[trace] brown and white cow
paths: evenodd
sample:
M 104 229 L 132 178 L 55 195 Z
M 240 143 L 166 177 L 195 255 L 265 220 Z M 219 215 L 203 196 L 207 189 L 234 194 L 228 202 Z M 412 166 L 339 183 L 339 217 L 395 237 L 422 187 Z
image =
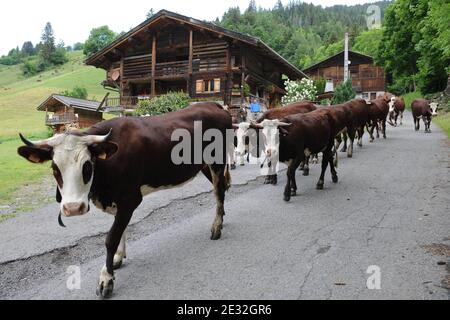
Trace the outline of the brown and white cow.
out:
M 328 107 L 340 111 L 342 115 L 339 119 L 336 119 L 337 126 L 339 131 L 336 137 L 335 148 L 337 150 L 342 142 L 344 142 L 341 152 L 346 152 L 349 158 L 353 157 L 353 148 L 354 140 L 358 135 L 358 146 L 362 147 L 362 139 L 365 126 L 368 120 L 370 102 L 360 98 L 357 99 L 354 99 L 339 105 L 335 105 Z M 348 137 L 350 141 L 348 149 L 347 147 L 347 141 Z M 337 155 L 336 153 L 335 166 L 337 166 Z
M 211 240 L 220 239 L 223 220 L 225 191 L 229 188 L 230 182 L 228 166 L 225 162 L 226 146 L 221 151 L 221 161 L 206 163 L 200 153 L 200 160 L 196 159 L 195 151 L 188 157 L 190 161 L 177 164 L 173 161 L 172 150 L 180 141 L 174 141 L 172 136 L 175 131 L 179 130 L 191 137 L 195 135 L 196 125 L 193 121 L 201 121 L 201 130 L 202 134 L 213 129 L 225 137 L 228 129 L 232 132 L 231 117 L 219 104 L 205 102 L 194 105 L 182 110 L 159 116 L 138 118 L 134 117 L 117 118 L 96 124 L 84 133 L 77 132 L 58 134 L 47 140 L 32 142 L 20 135 L 25 145 L 18 148 L 19 155 L 34 163 L 52 162 L 53 173 L 56 180 L 61 212 L 68 217 L 86 214 L 89 210 L 91 201 L 102 210 L 114 215 L 114 222 L 106 238 L 106 263 L 101 271 L 97 294 L 107 298 L 112 294 L 114 283 L 114 269 L 120 267 L 125 256 L 125 231 L 134 211 L 140 204 L 144 196 L 162 189 L 172 188 L 183 184 L 193 179 L 200 171 L 212 182 L 217 203 L 216 214 L 211 230 Z M 201 141 L 201 153 L 208 146 L 208 142 Z
M 308 101 L 302 101 L 300 102 L 292 103 L 285 106 L 272 109 L 265 112 L 253 123 L 244 122 L 234 126 L 237 128 L 236 134 L 237 140 L 236 154 L 240 159 L 239 164 L 244 165 L 244 155 L 251 155 L 258 158 L 262 155 L 264 155 L 268 164 L 270 165 L 264 184 L 277 184 L 277 180 L 276 167 L 278 163 L 275 156 L 277 151 L 266 149 L 262 149 L 263 145 L 260 141 L 259 129 L 262 127 L 258 125 L 265 120 L 271 120 L 278 119 L 291 114 L 302 114 L 310 112 L 317 109 L 316 105 Z M 307 170 L 307 161 L 305 161 L 305 165 L 304 174 L 307 175 L 309 170 Z
M 374 141 L 373 133 L 375 128 L 377 131 L 377 138 L 379 138 L 379 130 L 380 128 L 384 139 L 386 139 L 386 122 L 389 111 L 389 106 L 388 104 L 393 95 L 390 94 L 386 94 L 370 101 L 369 108 L 369 117 L 367 126 L 370 137 L 370 142 Z
M 430 126 L 432 117 L 437 115 L 438 103 L 434 102 L 424 99 L 417 99 L 412 102 L 411 107 L 413 117 L 414 121 L 415 129 L 417 132 L 420 128 L 420 119 L 422 119 L 425 125 L 425 132 L 431 132 Z
M 399 115 L 400 117 L 400 125 L 402 125 L 403 115 L 405 108 L 405 103 L 403 98 L 399 97 L 391 97 L 391 99 L 389 103 L 388 102 L 389 108 L 389 122 L 395 126 L 397 126 L 397 122 Z
M 296 170 L 304 159 L 312 154 L 323 153 L 322 162 L 322 171 L 317 185 L 317 189 L 323 189 L 324 181 L 324 175 L 328 165 L 330 164 L 333 182 L 338 183 L 338 177 L 333 162 L 333 154 L 332 149 L 337 131 L 335 121 L 335 117 L 331 115 L 335 110 L 322 108 L 309 113 L 289 115 L 279 120 L 265 120 L 258 125 L 262 127 L 264 138 L 265 149 L 277 150 L 279 161 L 288 165 L 287 176 L 287 183 L 284 190 L 283 197 L 284 201 L 289 201 L 292 196 L 296 195 L 297 187 L 295 177 Z

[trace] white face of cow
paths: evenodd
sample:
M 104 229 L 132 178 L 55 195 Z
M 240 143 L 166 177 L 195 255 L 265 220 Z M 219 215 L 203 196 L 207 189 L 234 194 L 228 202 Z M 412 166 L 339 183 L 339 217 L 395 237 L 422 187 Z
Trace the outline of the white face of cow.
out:
M 396 99 L 396 98 L 397 97 L 393 96 L 388 104 L 389 106 L 389 111 L 390 113 L 394 112 L 394 107 Z
M 41 163 L 52 159 L 52 167 L 58 190 L 61 197 L 60 210 L 67 217 L 71 216 L 82 215 L 89 211 L 89 195 L 93 179 L 94 169 L 94 162 L 98 159 L 105 160 L 113 155 L 117 150 L 117 145 L 106 141 L 109 135 L 103 136 L 64 134 L 58 134 L 53 137 L 43 141 L 33 142 L 23 139 L 27 146 L 20 147 L 18 151 L 21 156 L 34 163 Z
M 438 105 L 439 104 L 435 102 L 431 102 L 429 105 L 431 110 L 432 116 L 434 116 L 438 115 L 437 111 Z
M 271 120 L 267 120 L 262 121 L 259 125 L 262 129 L 262 135 L 264 142 L 264 152 L 267 158 L 274 158 L 278 156 L 279 144 L 279 131 L 278 127 L 282 126 L 286 126 L 291 125 L 283 122 L 282 122 L 277 119 Z
M 249 128 L 250 128 L 250 123 L 246 122 L 243 122 L 236 125 L 237 129 L 236 131 L 237 145 L 235 149 L 236 154 L 239 156 L 244 156 L 245 152 L 245 137 L 247 136 Z

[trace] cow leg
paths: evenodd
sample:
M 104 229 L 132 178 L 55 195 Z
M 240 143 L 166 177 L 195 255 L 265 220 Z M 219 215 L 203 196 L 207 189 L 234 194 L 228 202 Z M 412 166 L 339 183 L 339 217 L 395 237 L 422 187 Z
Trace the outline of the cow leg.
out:
M 321 173 L 319 180 L 316 187 L 318 190 L 322 190 L 324 186 L 324 177 L 329 161 L 330 161 L 331 149 L 328 149 L 323 152 L 323 153 Z M 331 161 L 333 160 L 331 156 Z
M 119 269 L 122 265 L 124 257 L 125 259 L 126 257 L 126 230 L 125 230 L 122 235 L 118 248 L 114 256 L 113 261 L 113 266 L 114 270 Z
M 335 168 L 333 159 L 333 155 L 332 151 L 330 151 L 329 156 L 329 160 L 330 170 L 332 175 L 332 179 L 333 183 L 337 183 L 338 182 L 338 178 L 336 169 Z
M 373 121 L 372 121 L 370 125 L 370 130 L 368 125 L 366 126 L 367 128 L 368 134 L 369 132 L 370 140 L 368 141 L 373 142 L 374 140 L 374 138 L 373 133 L 375 125 Z
M 296 194 L 297 187 L 295 179 L 295 172 L 300 163 L 304 159 L 300 159 L 298 156 L 297 158 L 290 161 L 287 171 L 287 181 L 284 192 L 284 198 L 283 196 L 284 201 L 290 201 L 291 196 L 295 196 Z
M 420 129 L 420 118 L 414 118 L 415 126 L 415 131 L 419 131 Z
M 334 160 L 333 158 L 334 166 L 337 167 L 338 167 L 338 154 L 337 149 L 333 147 L 333 150 L 332 151 L 334 155 Z
M 342 137 L 340 133 L 336 135 L 334 145 L 334 146 L 337 151 L 342 142 Z
M 386 138 L 386 119 L 383 119 L 381 122 L 381 126 L 383 137 L 385 140 Z
M 132 214 L 142 200 L 142 196 L 140 194 L 136 194 L 136 196 L 132 198 L 128 198 L 124 201 L 118 203 L 118 211 L 115 217 L 114 222 L 106 238 L 105 244 L 107 249 L 106 262 L 100 273 L 100 277 L 97 289 L 97 295 L 106 298 L 110 297 L 113 291 L 114 285 L 114 257 L 117 251 L 124 232 L 131 218 Z
M 271 174 L 271 178 L 270 183 L 273 185 L 277 185 L 277 174 L 276 169 L 278 162 L 278 160 L 274 160 L 276 161 L 272 161 L 270 169 Z
M 400 114 L 400 125 L 402 125 L 403 115 L 403 111 L 401 111 Z
M 303 164 L 303 176 L 309 176 L 309 164 L 311 156 L 312 155 L 309 155 L 305 156 L 305 157 L 302 162 Z M 295 177 L 294 178 L 295 180 Z
M 347 141 L 348 137 L 347 130 L 343 130 L 345 131 L 342 133 L 343 146 L 341 150 L 339 151 L 343 152 L 347 152 Z
M 362 147 L 362 141 L 364 133 L 364 126 L 363 126 L 359 128 L 358 127 L 357 133 L 358 131 L 358 141 L 357 143 L 359 147 Z
M 379 127 L 379 122 L 377 119 L 375 123 L 376 129 L 376 138 L 378 139 L 380 137 L 379 132 L 380 128 Z
M 347 130 L 347 132 L 349 140 L 349 146 L 347 152 L 347 156 L 348 158 L 352 158 L 353 154 L 353 147 L 356 131 L 354 128 L 349 129 L 351 130 Z
M 213 223 L 211 229 L 211 240 L 216 240 L 220 239 L 221 235 L 221 231 L 223 226 L 224 206 L 225 191 L 229 188 L 230 183 L 229 176 L 226 171 L 225 166 L 221 165 L 211 165 L 210 169 L 212 177 L 214 189 L 214 193 L 216 198 L 216 215 Z

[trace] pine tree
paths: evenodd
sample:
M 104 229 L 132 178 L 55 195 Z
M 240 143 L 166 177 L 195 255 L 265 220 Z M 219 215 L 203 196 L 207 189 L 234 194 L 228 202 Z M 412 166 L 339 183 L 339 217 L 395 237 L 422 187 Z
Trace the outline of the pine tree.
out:
M 55 40 L 53 32 L 53 29 L 50 23 L 51 22 L 48 22 L 45 27 L 44 31 L 41 38 L 42 42 L 42 46 L 40 52 L 41 57 L 44 63 L 49 64 L 50 64 L 52 54 L 54 53 L 56 49 L 55 44 Z

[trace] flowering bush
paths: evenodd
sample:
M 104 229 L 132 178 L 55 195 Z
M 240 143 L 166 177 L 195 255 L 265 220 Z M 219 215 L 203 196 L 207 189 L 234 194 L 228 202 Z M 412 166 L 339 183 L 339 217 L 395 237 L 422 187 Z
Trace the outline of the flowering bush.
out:
M 314 101 L 316 98 L 317 93 L 317 89 L 314 84 L 313 80 L 304 78 L 299 81 L 295 81 L 287 80 L 285 82 L 285 86 L 287 93 L 282 99 L 282 104 L 285 105 L 291 103 L 305 100 Z
M 182 109 L 188 106 L 190 102 L 190 97 L 186 93 L 182 92 L 170 92 L 164 95 L 158 96 L 148 100 L 140 100 L 136 109 L 134 115 L 138 116 L 157 115 L 166 113 Z

